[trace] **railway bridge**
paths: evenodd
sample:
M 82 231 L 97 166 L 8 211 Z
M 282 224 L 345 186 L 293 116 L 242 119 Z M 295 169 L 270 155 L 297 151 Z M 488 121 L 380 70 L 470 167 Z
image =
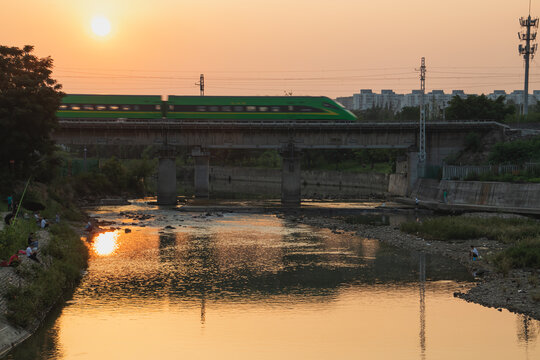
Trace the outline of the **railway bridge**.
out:
M 418 146 L 419 130 L 417 122 L 379 123 L 304 121 L 241 121 L 183 120 L 179 121 L 161 120 L 106 120 L 62 119 L 52 138 L 58 143 L 68 145 L 156 145 L 161 146 L 158 175 L 158 204 L 176 204 L 176 182 L 175 147 L 191 147 L 195 163 L 195 196 L 207 198 L 209 191 L 209 149 L 277 149 L 283 158 L 282 177 L 282 203 L 286 206 L 296 206 L 300 204 L 300 161 L 302 150 L 311 149 L 406 149 L 408 166 L 407 179 L 409 189 L 418 178 Z M 507 127 L 499 123 L 491 121 L 453 121 L 449 122 L 427 122 L 426 127 L 426 165 L 441 165 L 445 157 L 464 148 L 466 135 L 473 132 L 483 136 L 491 136 L 501 142 Z

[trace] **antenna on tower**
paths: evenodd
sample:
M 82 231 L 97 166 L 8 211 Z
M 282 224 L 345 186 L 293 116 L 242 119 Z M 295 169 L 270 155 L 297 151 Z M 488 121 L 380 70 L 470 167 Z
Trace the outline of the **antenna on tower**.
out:
M 199 85 L 200 87 L 200 96 L 204 96 L 204 74 L 201 74 L 200 76 L 200 80 L 197 84 L 196 82 L 195 85 Z
M 425 58 L 423 56 L 421 59 L 421 67 L 415 71 L 420 71 L 420 91 L 421 89 L 419 105 L 420 109 L 419 130 L 419 147 L 418 162 L 420 175 L 424 176 L 425 163 L 426 159 L 426 147 L 425 126 L 425 122 L 426 118 L 424 101 L 426 72 Z
M 528 96 L 529 74 L 529 68 L 530 60 L 532 60 L 537 50 L 537 44 L 535 43 L 537 34 L 536 30 L 539 25 L 539 19 L 537 18 L 532 19 L 530 14 L 531 4 L 531 0 L 529 2 L 529 14 L 527 18 L 519 18 L 520 25 L 524 30 L 518 33 L 518 37 L 520 41 L 525 42 L 525 45 L 519 43 L 518 50 L 520 55 L 523 55 L 525 62 L 524 96 L 523 105 L 523 115 L 528 115 Z

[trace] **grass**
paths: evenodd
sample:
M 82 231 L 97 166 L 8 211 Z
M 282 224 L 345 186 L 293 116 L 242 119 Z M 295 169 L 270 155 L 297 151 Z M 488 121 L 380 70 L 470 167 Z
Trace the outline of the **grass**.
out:
M 531 268 L 540 269 L 540 222 L 530 219 L 503 219 L 495 217 L 485 219 L 468 217 L 449 216 L 429 219 L 421 223 L 415 222 L 406 222 L 401 225 L 401 230 L 407 233 L 416 234 L 425 238 L 444 241 L 486 238 L 499 241 L 510 245 L 507 249 L 495 255 L 492 260 L 499 270 L 505 273 L 514 268 Z
M 426 220 L 420 223 L 411 221 L 401 224 L 401 230 L 406 233 L 417 234 L 426 238 L 440 240 L 459 240 L 476 239 L 484 237 L 506 243 L 513 243 L 525 239 L 540 237 L 540 223 L 534 220 L 528 219 L 503 219 L 495 217 L 489 218 L 479 218 L 455 216 L 449 216 L 445 217 L 439 217 Z
M 540 239 L 529 239 L 518 242 L 509 248 L 499 253 L 494 257 L 493 262 L 503 273 L 507 273 L 511 268 L 531 268 L 540 269 Z
M 7 260 L 11 255 L 16 254 L 18 250 L 24 250 L 27 246 L 28 235 L 38 229 L 37 226 L 33 220 L 24 220 L 20 219 L 14 222 L 9 226 L 6 225 L 0 233 L 0 260 Z
M 43 254 L 51 256 L 52 264 L 46 268 L 42 265 L 36 263 L 26 267 L 18 268 L 18 274 L 28 281 L 28 285 L 23 287 L 11 286 L 7 293 L 8 307 L 7 319 L 16 326 L 29 327 L 37 320 L 41 319 L 44 313 L 57 302 L 65 291 L 74 287 L 80 278 L 81 270 L 86 267 L 88 256 L 87 249 L 73 229 L 68 224 L 57 224 L 50 227 L 51 238 L 48 246 L 43 250 Z

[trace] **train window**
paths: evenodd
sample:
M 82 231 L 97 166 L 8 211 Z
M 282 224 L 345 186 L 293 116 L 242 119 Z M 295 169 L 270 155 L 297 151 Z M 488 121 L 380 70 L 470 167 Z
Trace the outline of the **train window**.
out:
M 169 105 L 169 110 L 172 111 L 174 110 L 174 105 Z
M 324 101 L 323 106 L 334 109 L 340 109 L 334 105 L 333 105 L 329 103 L 325 102 Z
M 119 106 L 115 105 L 111 105 L 110 104 L 109 109 L 114 111 L 119 110 Z
M 288 106 L 288 111 L 294 111 L 294 106 Z
M 221 109 L 221 111 L 226 112 L 231 112 L 232 110 L 231 106 L 222 106 Z
M 81 110 L 81 107 L 78 105 L 71 105 L 71 110 Z
M 106 110 L 107 107 L 104 105 L 96 105 L 96 110 L 101 111 Z
M 271 109 L 272 112 L 278 112 L 280 111 L 280 107 L 278 106 L 272 106 Z
M 237 112 L 242 112 L 244 111 L 244 107 L 242 106 L 234 106 L 234 111 Z
M 59 106 L 59 110 L 64 110 L 68 109 L 68 105 L 63 104 Z
M 314 108 L 308 107 L 298 107 L 298 110 L 296 111 L 305 112 L 311 112 L 315 109 Z
M 210 106 L 209 110 L 213 112 L 217 112 L 219 111 L 219 107 L 217 106 Z
M 122 110 L 127 111 L 131 110 L 131 107 L 128 105 L 122 105 Z
M 197 106 L 196 110 L 200 112 L 202 112 L 207 111 L 206 106 Z
M 83 108 L 85 110 L 94 110 L 94 106 L 92 105 L 84 105 Z
M 139 110 L 139 106 L 138 105 L 134 105 L 133 108 L 133 110 Z
M 246 111 L 251 112 L 255 111 L 257 110 L 256 106 L 246 106 Z
M 264 106 L 259 106 L 258 110 L 262 112 L 266 112 L 270 109 L 268 107 Z
M 161 108 L 161 106 L 159 105 L 155 105 L 155 110 L 160 110 Z

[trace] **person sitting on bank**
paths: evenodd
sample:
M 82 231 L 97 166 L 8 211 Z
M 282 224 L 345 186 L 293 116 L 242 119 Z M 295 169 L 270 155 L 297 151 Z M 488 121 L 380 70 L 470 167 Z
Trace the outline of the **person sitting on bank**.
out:
M 93 228 L 93 226 L 91 222 L 89 220 L 85 227 L 85 230 L 89 232 L 91 232 Z
M 42 219 L 41 220 L 41 224 L 40 222 L 41 229 L 45 229 L 49 225 L 45 218 L 44 218 Z
M 34 233 L 30 233 L 28 237 L 27 244 L 29 246 L 33 248 L 37 248 L 38 246 L 38 240 L 35 240 L 34 237 Z
M 475 246 L 473 245 L 471 245 L 471 248 L 469 252 L 469 258 L 474 261 L 478 260 L 479 254 L 479 253 Z
M 31 259 L 39 263 L 39 260 L 37 258 L 37 251 L 36 251 L 29 246 L 26 249 L 26 256 Z

